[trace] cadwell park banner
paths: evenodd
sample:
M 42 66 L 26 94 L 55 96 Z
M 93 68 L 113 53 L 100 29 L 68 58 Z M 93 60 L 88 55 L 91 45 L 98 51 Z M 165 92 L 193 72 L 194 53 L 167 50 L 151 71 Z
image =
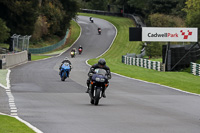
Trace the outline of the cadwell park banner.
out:
M 142 41 L 146 41 L 153 42 L 157 41 L 160 42 L 198 42 L 198 28 L 174 28 L 162 27 L 164 28 L 158 27 L 142 27 Z

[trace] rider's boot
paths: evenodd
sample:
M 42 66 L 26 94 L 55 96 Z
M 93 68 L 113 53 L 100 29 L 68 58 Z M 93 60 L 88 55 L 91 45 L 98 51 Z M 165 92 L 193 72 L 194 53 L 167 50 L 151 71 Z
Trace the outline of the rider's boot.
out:
M 87 80 L 86 85 L 87 83 L 87 88 L 86 93 L 89 93 L 89 88 L 90 80 Z
M 89 86 L 86 91 L 86 93 L 89 93 Z
M 102 97 L 105 98 L 106 98 L 105 91 L 106 87 L 102 92 Z

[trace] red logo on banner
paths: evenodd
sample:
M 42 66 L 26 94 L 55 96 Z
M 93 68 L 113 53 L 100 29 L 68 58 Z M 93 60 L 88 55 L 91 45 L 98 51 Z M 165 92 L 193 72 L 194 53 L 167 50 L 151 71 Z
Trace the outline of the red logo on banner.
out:
M 192 35 L 192 31 L 191 33 L 189 30 L 186 32 L 185 33 L 182 29 L 180 32 L 182 33 L 180 34 L 184 36 L 183 40 L 184 39 L 188 39 L 188 36 Z

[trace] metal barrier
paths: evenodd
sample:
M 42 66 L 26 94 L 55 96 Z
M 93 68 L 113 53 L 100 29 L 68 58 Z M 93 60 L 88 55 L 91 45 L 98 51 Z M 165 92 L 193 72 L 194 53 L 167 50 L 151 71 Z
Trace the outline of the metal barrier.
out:
M 14 52 L 18 52 L 26 50 L 28 50 L 29 46 L 29 41 L 31 36 L 26 35 L 24 36 L 19 35 L 15 34 L 12 36 L 11 35 L 12 41 L 12 51 Z
M 65 37 L 59 42 L 50 46 L 48 46 L 40 48 L 29 48 L 29 53 L 34 54 L 39 54 L 49 52 L 56 49 L 64 44 L 65 44 L 67 36 L 68 36 L 69 30 L 67 30 Z

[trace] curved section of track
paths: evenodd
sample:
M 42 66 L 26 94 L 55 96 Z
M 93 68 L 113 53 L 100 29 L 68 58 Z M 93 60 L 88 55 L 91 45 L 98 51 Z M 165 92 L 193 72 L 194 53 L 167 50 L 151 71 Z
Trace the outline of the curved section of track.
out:
M 124 78 L 113 74 L 110 81 L 110 85 L 107 91 L 107 98 L 100 100 L 99 106 L 94 106 L 90 105 L 88 94 L 85 93 L 86 88 L 87 72 L 89 71 L 89 67 L 84 63 L 87 59 L 96 57 L 108 49 L 115 35 L 116 31 L 112 24 L 100 19 L 94 18 L 94 23 L 90 23 L 88 17 L 79 16 L 78 22 L 82 28 L 82 35 L 72 48 L 81 45 L 83 46 L 83 53 L 73 58 L 69 57 L 71 48 L 59 57 L 49 59 L 41 61 L 33 62 L 13 68 L 11 72 L 11 90 L 14 96 L 16 105 L 18 109 L 18 116 L 28 122 L 42 131 L 46 133 L 61 133 L 65 132 L 76 133 L 103 133 L 134 133 L 132 132 L 140 133 L 167 133 L 171 132 L 176 133 L 186 133 L 190 132 L 195 133 L 199 133 L 200 127 L 200 107 L 199 105 L 200 97 L 183 93 L 161 86 L 147 83 L 131 79 Z M 67 55 L 73 63 L 73 68 L 70 74 L 70 78 L 63 82 L 61 82 L 58 74 L 58 68 L 61 62 Z M 98 35 L 97 28 L 102 27 L 102 35 Z

